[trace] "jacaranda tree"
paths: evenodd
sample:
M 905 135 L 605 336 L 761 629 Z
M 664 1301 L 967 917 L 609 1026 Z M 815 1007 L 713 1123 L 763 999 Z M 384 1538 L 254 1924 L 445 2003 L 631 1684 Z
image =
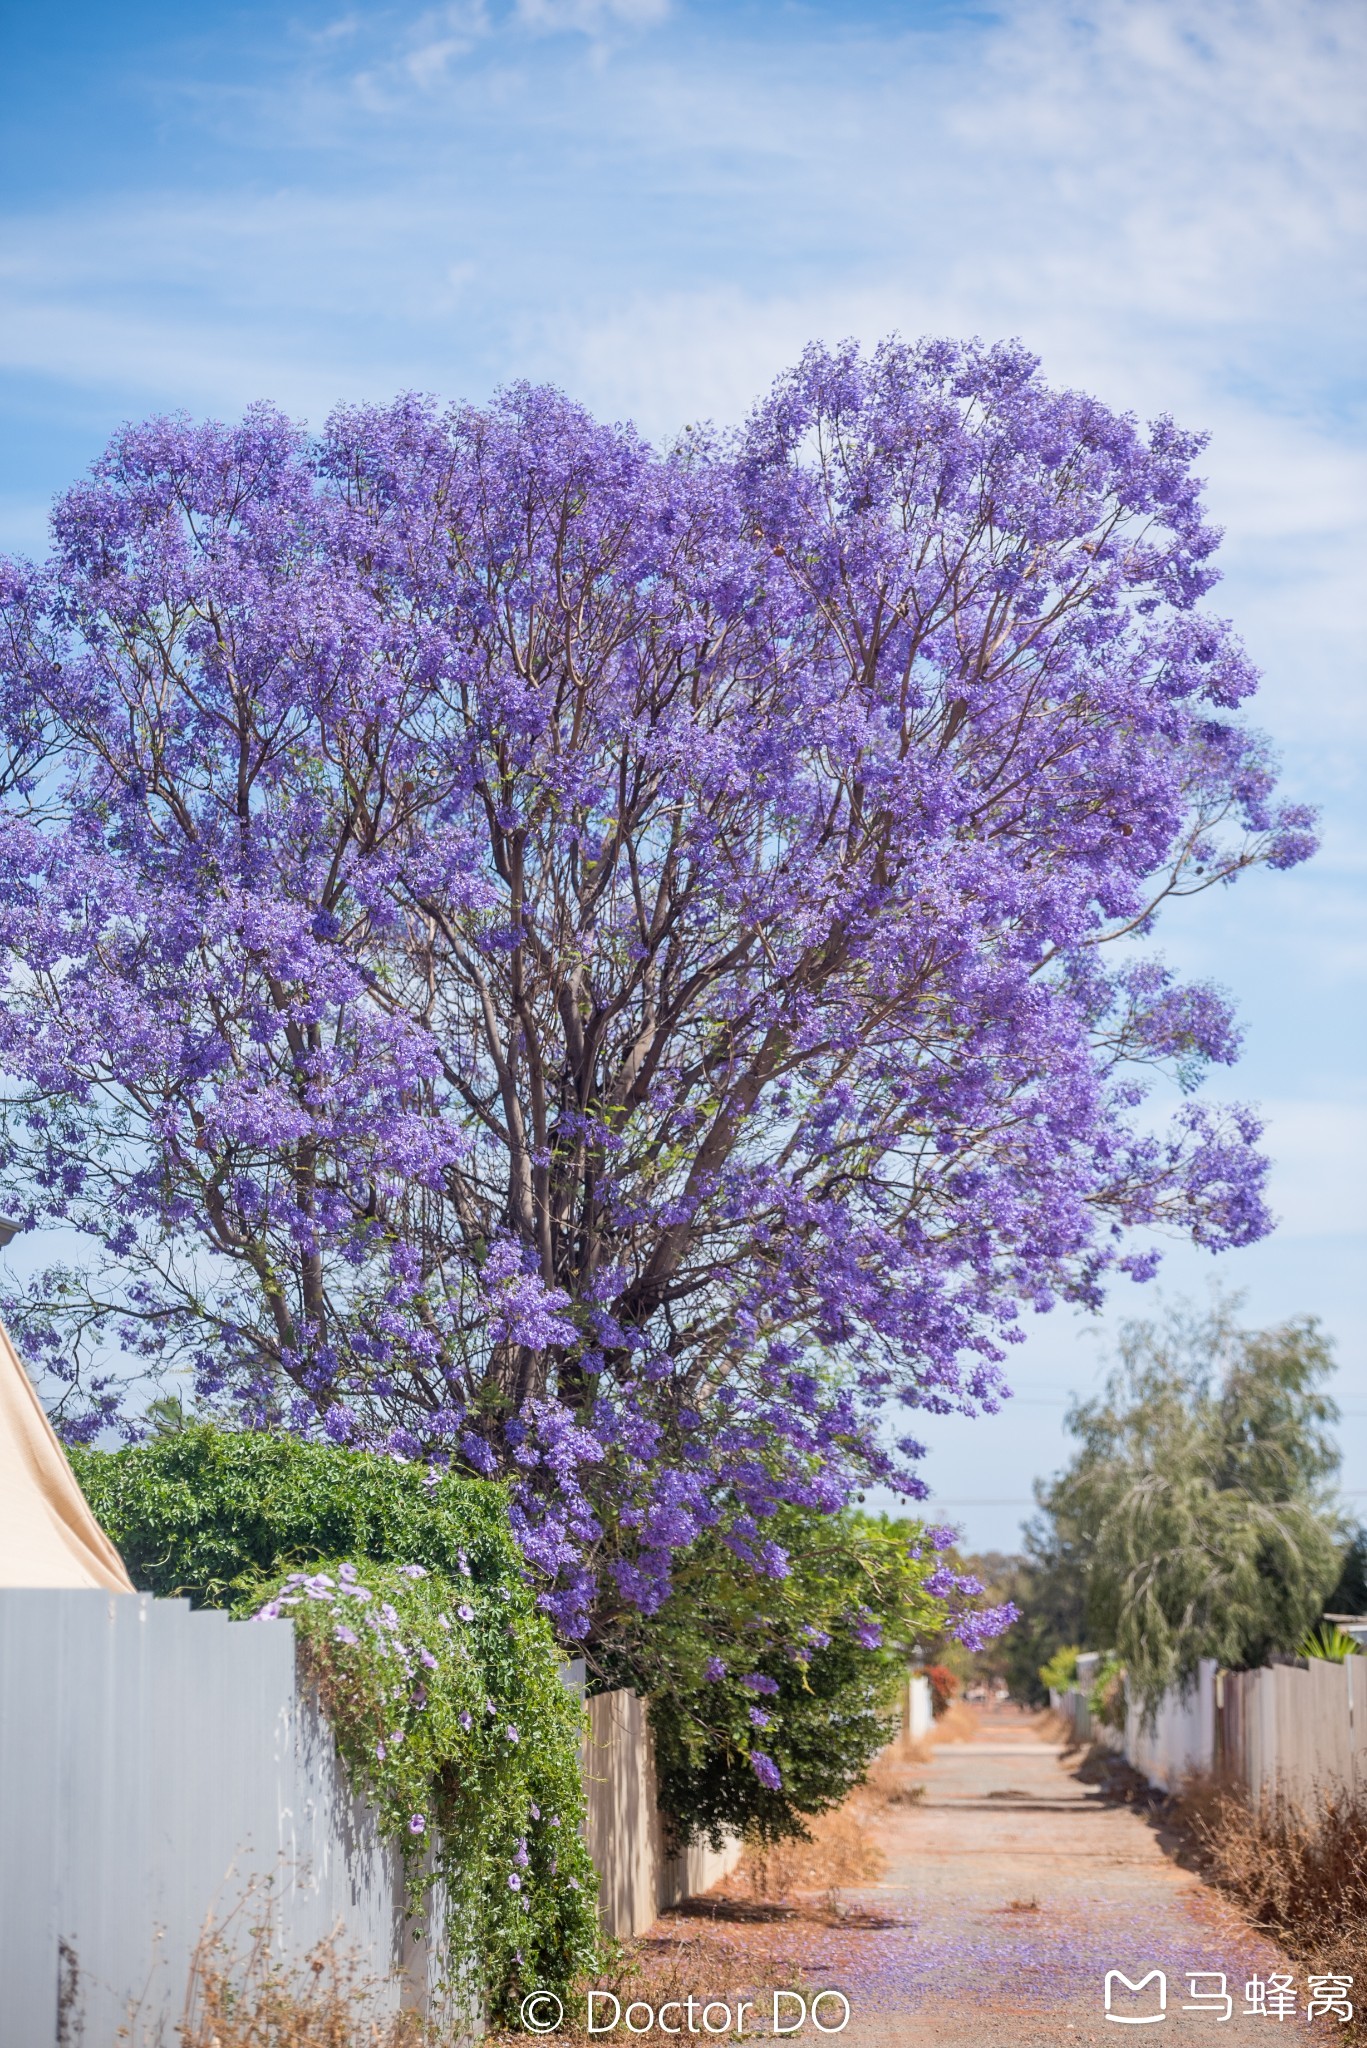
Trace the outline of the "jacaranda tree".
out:
M 1111 941 L 1148 933 L 1163 901 L 1308 852 L 1309 815 L 1274 803 L 1267 752 L 1236 714 L 1256 679 L 1226 625 L 1202 609 L 1214 543 L 1191 471 L 1200 438 L 1049 388 L 1020 347 L 813 348 L 734 437 L 691 431 L 663 454 L 545 389 L 514 388 L 482 411 L 407 399 L 337 413 L 316 441 L 264 407 L 235 427 L 160 419 L 125 431 L 56 509 L 51 563 L 3 568 L 0 1066 L 13 1078 L 0 1193 L 31 1224 L 65 1225 L 91 1248 L 29 1290 L 24 1338 L 67 1383 L 67 1426 L 94 1428 L 121 1399 L 111 1350 L 192 1369 L 202 1405 L 514 1478 L 521 1536 L 567 1631 L 664 1597 L 671 1553 L 711 1526 L 771 1572 L 784 1569 L 765 1522 L 778 1503 L 833 1508 L 867 1475 L 919 1490 L 889 1415 L 994 1401 L 1003 1345 L 1022 1306 L 1097 1299 L 1110 1269 L 1146 1270 L 1129 1228 L 1167 1224 L 1216 1249 L 1265 1231 L 1255 1118 L 1188 1098 L 1164 1125 L 1142 1110 L 1146 1068 L 1173 1066 L 1187 1086 L 1237 1048 L 1225 1001 Z

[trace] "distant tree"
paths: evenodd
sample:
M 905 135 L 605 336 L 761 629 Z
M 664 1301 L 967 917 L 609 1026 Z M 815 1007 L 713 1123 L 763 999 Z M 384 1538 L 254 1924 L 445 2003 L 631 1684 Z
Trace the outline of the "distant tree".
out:
M 1088 1642 L 1115 1652 L 1126 1668 L 1131 1692 L 1151 1714 L 1168 1688 L 1190 1683 L 1203 1656 L 1233 1668 L 1258 1665 L 1274 1652 L 1294 1652 L 1339 1574 L 1344 1544 L 1329 1486 L 1339 1459 L 1330 1431 L 1338 1410 L 1319 1388 L 1332 1363 L 1329 1345 L 1311 1317 L 1261 1331 L 1243 1331 L 1227 1303 L 1204 1315 L 1176 1311 L 1163 1323 L 1134 1323 L 1122 1335 L 1121 1360 L 1102 1400 L 1075 1406 L 1068 1424 L 1081 1445 L 1069 1468 L 1041 1494 L 1046 1517 L 1036 1537 L 1036 1555 L 1046 1583 L 1052 1559 L 1065 1608 L 1078 1578 L 1085 1590 Z
M 989 1601 L 1012 1604 L 1018 1617 L 1011 1627 L 973 1659 L 974 1673 L 1004 1685 L 1014 1701 L 1035 1708 L 1047 1705 L 1047 1688 L 1038 1673 L 1059 1649 L 1081 1642 L 1086 1628 L 1086 1597 L 1085 1578 L 1075 1542 L 1069 1543 L 1051 1521 L 1037 1519 L 1027 1529 L 1024 1555 L 989 1554 L 964 1560 L 968 1570 L 984 1583 Z
M 781 1504 L 836 1508 L 871 1474 L 915 1492 L 915 1436 L 884 1428 L 899 1413 L 996 1401 L 1002 1348 L 1022 1308 L 1100 1299 L 1109 1273 L 1152 1267 L 1130 1229 L 1162 1224 L 1216 1249 L 1266 1230 L 1256 1117 L 1191 1095 L 1205 1065 L 1234 1059 L 1239 1038 L 1222 997 L 1124 949 L 1166 903 L 1309 852 L 1310 814 L 1277 803 L 1265 745 L 1238 712 L 1257 679 L 1228 626 L 1201 604 L 1215 578 L 1190 435 L 1049 387 L 1019 345 L 810 350 L 734 438 L 694 433 L 663 454 L 542 389 L 446 412 L 421 399 L 340 411 L 314 441 L 267 407 L 234 426 L 159 419 L 124 431 L 55 512 L 49 565 L 0 564 L 0 1060 L 10 1084 L 0 1181 L 6 1207 L 87 1247 L 13 1306 L 34 1359 L 65 1380 L 67 1429 L 98 1431 L 123 1399 L 110 1355 L 189 1364 L 200 1409 L 511 1478 L 519 1533 L 563 1628 L 666 1598 L 672 1556 L 718 1524 L 762 1570 L 784 1569 L 764 1526 Z M 1155 1067 L 1190 1092 L 1163 1126 L 1138 1106 Z
M 1367 1530 L 1359 1527 L 1354 1532 L 1342 1556 L 1338 1581 L 1330 1591 L 1325 1602 L 1326 1612 L 1345 1615 L 1367 1616 Z

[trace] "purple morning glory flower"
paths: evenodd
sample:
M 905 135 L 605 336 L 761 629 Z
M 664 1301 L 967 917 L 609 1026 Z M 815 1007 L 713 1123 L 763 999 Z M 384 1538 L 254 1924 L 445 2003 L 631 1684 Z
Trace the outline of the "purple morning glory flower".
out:
M 458 1615 L 461 1620 L 468 1623 L 475 1618 L 475 1610 L 467 1603 L 461 1603 L 456 1610 Z
M 419 1813 L 415 1813 L 410 1816 L 408 1824 L 408 1829 L 411 1834 L 418 1835 L 426 1831 L 426 1817 Z
M 520 1874 L 516 1870 L 509 1873 L 507 1881 L 509 1889 L 515 1892 L 520 1892 L 522 1885 L 522 1879 Z

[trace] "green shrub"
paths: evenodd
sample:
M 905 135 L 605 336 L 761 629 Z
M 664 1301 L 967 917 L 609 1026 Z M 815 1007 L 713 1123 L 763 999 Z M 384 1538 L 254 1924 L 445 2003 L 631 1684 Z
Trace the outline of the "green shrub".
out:
M 184 1593 L 197 1606 L 230 1607 L 244 1587 L 286 1570 L 340 1557 L 415 1564 L 458 1578 L 462 1551 L 478 1580 L 521 1577 L 520 1557 L 509 1529 L 504 1489 L 491 1482 L 435 1473 L 422 1466 L 264 1432 L 228 1431 L 197 1424 L 112 1453 L 72 1446 L 68 1453 L 92 1509 L 122 1554 L 135 1585 L 164 1597 Z
M 1318 1628 L 1308 1631 L 1297 1646 L 1297 1653 L 1304 1658 L 1341 1664 L 1358 1653 L 1358 1644 L 1354 1637 L 1334 1623 L 1324 1622 Z
M 1122 1731 L 1126 1726 L 1128 1707 L 1125 1666 L 1115 1655 L 1109 1655 L 1102 1661 L 1087 1695 L 1088 1708 L 1093 1717 L 1109 1727 Z
M 924 1590 L 938 1560 L 915 1524 L 786 1509 L 765 1524 L 765 1536 L 784 1549 L 790 1567 L 785 1577 L 764 1576 L 709 1533 L 680 1562 L 672 1596 L 604 1670 L 606 1682 L 630 1684 L 649 1697 L 661 1803 L 676 1841 L 719 1840 L 724 1830 L 747 1831 L 767 1842 L 806 1835 L 806 1818 L 843 1801 L 897 1726 L 893 1704 L 915 1642 L 943 1626 L 946 1604 Z
M 1048 1662 L 1040 1666 L 1038 1674 L 1041 1684 L 1049 1691 L 1065 1692 L 1077 1686 L 1077 1666 L 1080 1650 L 1079 1646 L 1071 1645 L 1057 1649 Z
M 596 1880 L 582 1840 L 581 1709 L 559 1680 L 560 1650 L 525 1578 L 501 1487 L 355 1452 L 278 1437 L 198 1426 L 115 1452 L 74 1450 L 73 1463 L 92 1507 L 122 1553 L 135 1583 L 162 1596 L 185 1592 L 199 1605 L 290 1615 L 305 1676 L 316 1682 L 352 1783 L 374 1803 L 382 1832 L 404 1850 L 410 1912 L 425 1924 L 437 1878 L 447 1896 L 446 1957 L 467 1992 L 480 1994 L 497 2017 L 533 1987 L 571 1996 L 576 1980 L 597 1964 Z

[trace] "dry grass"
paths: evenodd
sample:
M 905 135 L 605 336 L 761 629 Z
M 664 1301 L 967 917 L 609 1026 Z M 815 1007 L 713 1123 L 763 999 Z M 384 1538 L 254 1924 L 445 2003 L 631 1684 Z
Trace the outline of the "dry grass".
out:
M 939 1717 L 932 1723 L 931 1740 L 935 1743 L 970 1741 L 975 1739 L 980 1730 L 980 1720 L 974 1709 L 961 1700 L 953 1700 Z
M 886 1868 L 886 1857 L 869 1833 L 870 1802 L 851 1800 L 829 1813 L 816 1818 L 810 1823 L 811 1840 L 787 1840 L 775 1844 L 749 1843 L 736 1878 L 756 1900 L 789 1898 L 800 1892 L 824 1891 L 876 1882 Z
M 1250 1806 L 1240 1791 L 1215 1779 L 1191 1780 L 1170 1809 L 1170 1816 L 1198 1851 L 1205 1876 L 1238 1906 L 1247 1919 L 1310 1971 L 1349 1974 L 1360 1988 L 1367 1984 L 1367 1791 L 1354 1795 L 1332 1790 L 1321 1794 L 1312 1813 L 1286 1806 L 1261 1813 Z M 1366 2011 L 1341 2033 L 1344 2040 L 1367 2040 Z
M 378 1985 L 366 1979 L 333 1938 L 321 1942 L 299 1962 L 280 1955 L 269 1919 L 235 1934 L 232 1926 L 207 1926 L 194 1952 L 184 2014 L 175 2031 L 181 2048 L 417 2048 L 432 2037 L 422 2021 L 414 2014 L 384 2014 L 379 2010 Z
M 686 1937 L 676 1940 L 653 1939 L 620 1944 L 610 1967 L 592 1981 L 591 1989 L 616 1997 L 621 2013 L 611 2035 L 587 2033 L 587 2014 L 569 2014 L 548 2038 L 559 2048 L 586 2048 L 600 2040 L 626 2037 L 625 2014 L 635 2007 L 630 2039 L 651 2048 L 679 2048 L 678 2014 L 662 2029 L 654 2019 L 661 2009 L 683 2004 L 690 1996 L 729 2004 L 734 2011 L 740 1996 L 756 1999 L 753 1987 L 726 1988 L 716 1973 L 721 1954 L 700 1947 L 697 1941 Z M 530 2036 L 523 2031 L 486 2035 L 482 2048 L 524 2048 Z M 799 1988 L 795 1979 L 785 1983 L 786 1973 L 781 1966 L 773 1981 L 781 1988 Z M 602 2004 L 596 2008 L 599 2026 L 611 2018 L 611 2009 Z M 753 2038 L 753 2014 L 747 2022 L 747 2038 Z M 714 2033 L 712 2039 L 740 2038 Z

